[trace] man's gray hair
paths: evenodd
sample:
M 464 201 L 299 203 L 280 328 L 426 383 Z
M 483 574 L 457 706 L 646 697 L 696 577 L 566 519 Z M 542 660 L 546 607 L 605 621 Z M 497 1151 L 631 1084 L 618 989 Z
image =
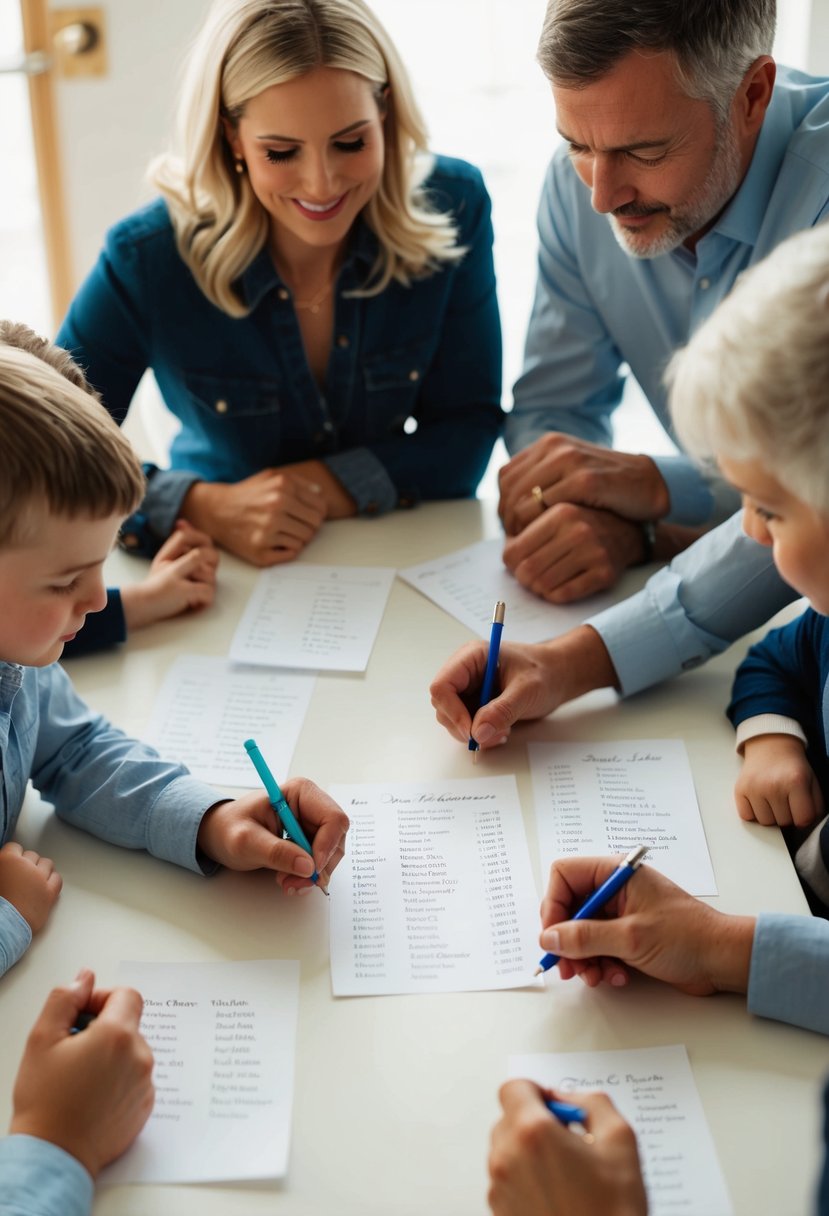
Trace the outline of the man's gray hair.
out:
M 688 96 L 710 102 L 719 121 L 725 120 L 738 87 L 750 65 L 760 56 L 771 53 L 775 32 L 776 0 L 549 0 L 537 56 L 544 73 L 552 83 L 564 87 L 582 87 L 605 75 L 618 61 L 632 51 L 672 51 L 676 57 L 679 84 Z

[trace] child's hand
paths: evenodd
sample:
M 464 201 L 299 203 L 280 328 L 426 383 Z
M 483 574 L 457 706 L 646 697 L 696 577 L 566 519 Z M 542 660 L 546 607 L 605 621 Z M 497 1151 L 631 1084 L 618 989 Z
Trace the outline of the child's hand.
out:
M 0 895 L 13 905 L 30 926 L 33 934 L 43 928 L 58 897 L 62 886 L 62 880 L 51 859 L 43 857 L 31 850 L 24 851 L 21 845 L 15 842 L 9 842 L 0 849 Z
M 219 555 L 209 536 L 197 530 L 185 521 L 179 519 L 175 529 L 154 558 L 144 582 L 121 588 L 121 600 L 128 629 L 132 630 L 191 611 L 202 609 L 213 603 Z
M 93 992 L 94 975 L 85 969 L 71 986 L 53 990 L 30 1034 L 14 1087 L 10 1133 L 31 1135 L 55 1144 L 76 1158 L 94 1178 L 104 1166 L 122 1154 L 142 1129 L 153 1108 L 152 1052 L 138 1030 L 143 1004 L 139 993 L 127 988 Z M 78 1014 L 85 1009 L 98 1015 L 82 1033 L 69 1034 Z
M 807 760 L 804 746 L 797 737 L 781 734 L 758 735 L 745 743 L 743 768 L 735 786 L 735 801 L 740 818 L 749 821 L 755 820 L 765 826 L 807 826 L 824 815 L 823 798 L 817 779 Z
M 312 889 L 311 876 L 317 869 L 320 885 L 327 887 L 331 873 L 342 858 L 349 821 L 344 812 L 328 795 L 307 778 L 288 780 L 282 787 L 284 795 L 312 846 L 313 859 L 299 846 L 281 838 L 274 810 L 263 792 L 247 794 L 237 800 L 220 803 L 208 810 L 202 820 L 198 835 L 198 848 L 210 858 L 231 869 L 243 871 L 265 868 L 276 871 L 277 881 L 288 894 Z

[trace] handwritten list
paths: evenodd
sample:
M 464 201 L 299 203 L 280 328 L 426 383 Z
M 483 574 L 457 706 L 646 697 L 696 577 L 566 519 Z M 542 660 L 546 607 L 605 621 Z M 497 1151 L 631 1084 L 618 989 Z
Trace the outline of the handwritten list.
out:
M 201 1182 L 282 1177 L 286 1173 L 289 1148 L 300 966 L 295 960 L 209 963 L 122 963 L 119 982 L 135 987 L 145 999 L 140 1029 L 153 1051 L 156 1098 L 152 1115 L 133 1147 L 104 1172 L 101 1182 Z
M 384 567 L 340 567 L 300 564 L 262 571 L 231 643 L 230 658 L 239 663 L 294 668 L 357 671 L 365 670 L 382 619 L 395 571 Z
M 499 600 L 507 603 L 507 627 L 509 640 L 532 643 L 558 636 L 611 604 L 616 597 L 610 594 L 596 595 L 571 606 L 552 606 L 520 585 L 505 567 L 502 560 L 503 540 L 497 538 L 480 542 L 437 559 L 401 570 L 398 576 L 481 637 L 489 638 L 494 603 Z
M 215 656 L 180 656 L 169 669 L 157 697 L 145 737 L 164 757 L 184 763 L 199 779 L 212 784 L 258 788 L 261 783 L 243 748 L 244 740 L 253 734 L 275 773 L 287 773 L 317 677 L 313 673 L 273 672 L 263 668 L 241 667 Z
M 733 1210 L 684 1045 L 653 1048 L 564 1054 L 511 1056 L 508 1068 L 511 1078 L 525 1077 L 559 1092 L 605 1091 L 636 1133 L 650 1216 L 733 1216 Z
M 334 995 L 439 992 L 508 988 L 530 984 L 537 961 L 538 911 L 523 824 L 514 777 L 445 780 L 435 783 L 343 785 L 329 791 L 350 816 L 349 848 L 331 883 L 331 962 Z
M 717 895 L 717 890 L 685 746 L 681 740 L 660 740 L 530 744 L 528 748 L 533 786 L 542 873 L 546 882 L 547 871 L 553 860 L 574 855 L 598 855 L 626 853 L 639 844 L 649 845 L 647 862 L 695 895 Z

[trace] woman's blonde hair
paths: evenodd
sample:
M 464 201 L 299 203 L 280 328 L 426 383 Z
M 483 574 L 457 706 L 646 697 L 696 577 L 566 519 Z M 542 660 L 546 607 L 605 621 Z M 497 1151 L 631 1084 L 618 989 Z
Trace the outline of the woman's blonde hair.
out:
M 824 224 L 786 239 L 766 258 L 739 277 L 734 289 L 669 364 L 666 377 L 676 432 L 687 450 L 700 459 L 715 455 L 739 461 L 758 461 L 793 495 L 822 514 L 829 514 L 829 231 L 829 225 Z
M 222 130 L 222 116 L 237 124 L 249 101 L 266 89 L 324 66 L 358 73 L 373 85 L 378 104 L 384 110 L 385 160 L 381 183 L 364 210 L 365 220 L 379 241 L 379 252 L 361 294 L 377 295 L 394 279 L 404 285 L 463 255 L 451 216 L 431 210 L 421 186 L 430 164 L 420 153 L 426 153 L 427 134 L 404 67 L 386 31 L 363 0 L 216 0 L 193 46 L 186 66 L 178 112 L 177 149 L 153 163 L 150 176 L 168 203 L 180 254 L 208 299 L 230 316 L 244 316 L 248 310 L 233 286 L 262 248 L 268 236 L 269 216 L 254 195 L 247 174 L 236 174 L 233 155 Z
M 83 374 L 65 351 L 50 344 L 22 325 L 0 320 L 0 450 L 4 469 L 0 478 L 0 547 L 23 543 L 31 508 L 44 507 L 55 515 L 101 519 L 117 514 L 125 516 L 135 510 L 143 496 L 145 484 L 140 464 L 129 443 L 85 381 Z

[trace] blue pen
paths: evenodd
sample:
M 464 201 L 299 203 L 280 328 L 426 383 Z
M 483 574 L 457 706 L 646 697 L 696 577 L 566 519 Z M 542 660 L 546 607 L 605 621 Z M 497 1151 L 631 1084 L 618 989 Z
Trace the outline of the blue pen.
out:
M 272 806 L 278 816 L 289 839 L 312 856 L 312 848 L 305 834 L 290 808 L 280 788 L 267 765 L 254 739 L 249 739 L 243 744 L 264 786 Z M 314 883 L 318 883 L 319 875 L 316 869 L 311 877 Z M 320 885 L 320 889 L 328 897 L 328 892 Z
M 587 1112 L 581 1107 L 553 1099 L 546 1099 L 545 1104 L 548 1110 L 565 1126 L 575 1123 L 584 1124 L 587 1119 Z
M 490 636 L 487 664 L 481 689 L 479 706 L 483 707 L 492 699 L 496 678 L 499 656 L 500 644 L 505 612 L 505 602 L 497 601 L 494 608 Z M 480 744 L 470 735 L 468 743 L 468 750 L 477 754 Z
M 642 862 L 648 850 L 648 846 L 638 846 L 625 857 L 623 862 L 593 894 L 571 919 L 576 920 L 589 919 L 607 903 L 627 882 L 633 875 Z M 541 960 L 534 974 L 538 975 L 549 970 L 559 962 L 559 956 L 548 953 Z

